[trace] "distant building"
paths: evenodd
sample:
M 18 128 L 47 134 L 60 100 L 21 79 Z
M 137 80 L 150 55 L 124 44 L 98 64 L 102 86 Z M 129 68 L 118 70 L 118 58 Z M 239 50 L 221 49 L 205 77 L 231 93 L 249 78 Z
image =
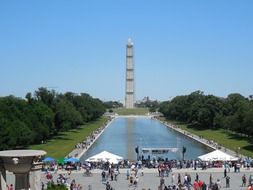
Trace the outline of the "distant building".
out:
M 134 62 L 133 47 L 133 43 L 130 38 L 129 40 L 128 38 L 128 42 L 126 46 L 126 83 L 125 100 L 125 107 L 128 108 L 134 108 L 135 99 L 134 96 L 135 96 L 134 89 Z
M 143 98 L 142 102 L 145 102 L 143 103 L 148 102 L 150 101 L 149 96 L 147 96 Z

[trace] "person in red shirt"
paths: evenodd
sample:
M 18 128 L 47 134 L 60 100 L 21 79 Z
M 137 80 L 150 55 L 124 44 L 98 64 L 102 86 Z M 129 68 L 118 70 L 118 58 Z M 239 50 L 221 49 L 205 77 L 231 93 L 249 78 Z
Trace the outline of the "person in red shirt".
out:
M 199 180 L 198 182 L 200 189 L 203 185 L 203 181 Z
M 200 188 L 199 184 L 197 180 L 195 180 L 193 186 L 194 190 L 200 190 Z

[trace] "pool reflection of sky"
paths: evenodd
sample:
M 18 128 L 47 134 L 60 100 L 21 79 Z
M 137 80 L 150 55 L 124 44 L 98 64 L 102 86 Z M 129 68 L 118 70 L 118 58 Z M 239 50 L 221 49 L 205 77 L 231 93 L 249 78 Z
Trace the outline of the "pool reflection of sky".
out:
M 105 150 L 123 157 L 126 159 L 135 160 L 136 158 L 135 147 L 139 145 L 139 148 L 179 148 L 181 151 L 183 146 L 185 146 L 187 150 L 185 155 L 185 159 L 194 159 L 201 155 L 211 151 L 207 147 L 195 141 L 168 128 L 156 120 L 151 119 L 142 117 L 138 118 L 127 118 L 121 117 L 114 120 L 111 124 L 84 155 L 81 159 L 83 161 L 89 157 L 101 152 Z M 182 159 L 182 154 L 170 152 L 167 154 L 150 155 L 152 159 L 152 157 L 161 157 L 171 159 Z M 147 157 L 148 155 L 146 154 L 143 156 Z

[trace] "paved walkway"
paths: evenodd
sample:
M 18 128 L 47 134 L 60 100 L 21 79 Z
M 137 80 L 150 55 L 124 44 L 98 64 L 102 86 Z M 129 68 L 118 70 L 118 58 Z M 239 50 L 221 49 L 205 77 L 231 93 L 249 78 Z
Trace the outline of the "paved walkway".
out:
M 222 188 L 220 189 L 229 190 L 246 190 L 246 187 L 241 187 L 242 182 L 241 179 L 243 174 L 246 174 L 247 182 L 248 183 L 249 174 L 253 174 L 253 169 L 249 170 L 242 168 L 240 173 L 235 173 L 231 170 L 228 174 L 230 177 L 230 188 L 225 188 L 225 178 L 223 178 L 223 174 L 224 168 L 212 168 L 205 170 L 198 169 L 196 170 L 191 169 L 174 169 L 169 175 L 169 177 L 165 177 L 165 185 L 172 185 L 172 173 L 175 175 L 175 180 L 180 172 L 182 181 L 185 173 L 190 174 L 193 182 L 197 172 L 200 178 L 199 179 L 209 184 L 209 178 L 211 173 L 215 183 L 219 179 L 221 180 L 221 184 Z M 144 176 L 138 173 L 139 181 L 137 188 L 129 187 L 129 182 L 126 178 L 126 169 L 120 169 L 120 173 L 117 181 L 109 181 L 109 182 L 115 190 L 141 190 L 150 188 L 150 190 L 157 190 L 160 182 L 160 178 L 158 175 L 157 169 L 152 169 L 144 168 Z M 77 184 L 81 184 L 83 188 L 82 190 L 88 190 L 88 185 L 91 185 L 92 190 L 105 190 L 105 186 L 101 180 L 101 170 L 97 169 L 92 170 L 92 176 L 88 177 L 83 175 L 84 171 L 83 170 L 79 171 L 73 171 L 69 176 L 66 171 L 58 171 L 57 174 L 53 173 L 53 178 L 55 182 L 57 177 L 60 173 L 64 175 L 68 178 L 68 183 L 70 183 L 74 178 Z M 14 178 L 13 174 L 7 173 L 7 180 L 9 184 L 12 183 L 14 184 Z M 44 173 L 42 171 L 42 181 L 46 184 L 47 180 Z
M 175 169 L 170 173 L 169 177 L 165 177 L 165 185 L 172 185 L 172 173 L 175 175 L 175 180 L 180 172 L 182 181 L 185 174 L 186 173 L 190 174 L 193 182 L 197 172 L 200 180 L 205 181 L 208 185 L 209 181 L 210 174 L 212 174 L 213 180 L 215 183 L 220 178 L 222 189 L 231 190 L 245 190 L 246 188 L 241 186 L 241 179 L 243 174 L 246 174 L 247 180 L 248 182 L 248 176 L 252 173 L 253 169 L 251 169 L 252 171 L 241 169 L 241 173 L 235 173 L 231 171 L 228 175 L 230 178 L 230 188 L 225 188 L 225 178 L 223 178 L 223 168 L 214 168 L 210 169 L 204 170 L 197 169 L 199 170 L 187 169 Z M 121 169 L 117 181 L 109 181 L 115 190 L 130 190 L 132 189 L 141 190 L 150 188 L 152 190 L 157 190 L 160 182 L 160 178 L 158 175 L 157 169 L 144 169 L 144 176 L 138 174 L 139 178 L 139 182 L 137 188 L 129 187 L 129 182 L 126 178 L 126 169 Z M 101 170 L 92 170 L 92 177 L 87 177 L 83 176 L 82 172 L 74 172 L 70 175 L 66 174 L 70 179 L 67 181 L 71 182 L 72 179 L 75 179 L 77 184 L 78 183 L 82 185 L 84 190 L 88 189 L 88 185 L 91 185 L 92 190 L 105 190 L 105 185 L 101 181 Z M 42 174 L 44 183 L 46 180 L 43 173 Z M 56 174 L 53 178 L 56 179 Z

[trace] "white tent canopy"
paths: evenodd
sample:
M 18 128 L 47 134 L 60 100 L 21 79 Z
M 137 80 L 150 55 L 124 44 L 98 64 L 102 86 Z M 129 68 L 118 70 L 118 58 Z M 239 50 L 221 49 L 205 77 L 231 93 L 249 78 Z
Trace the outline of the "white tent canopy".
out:
M 219 150 L 215 150 L 211 152 L 204 155 L 197 157 L 203 161 L 235 161 L 239 159 L 235 157 L 223 152 Z
M 86 160 L 86 161 L 93 162 L 108 161 L 111 163 L 117 164 L 119 161 L 123 160 L 123 157 L 116 155 L 106 151 L 102 151 L 102 152 L 91 157 Z

